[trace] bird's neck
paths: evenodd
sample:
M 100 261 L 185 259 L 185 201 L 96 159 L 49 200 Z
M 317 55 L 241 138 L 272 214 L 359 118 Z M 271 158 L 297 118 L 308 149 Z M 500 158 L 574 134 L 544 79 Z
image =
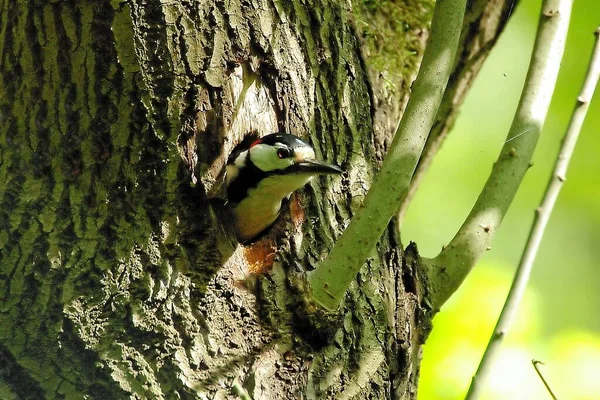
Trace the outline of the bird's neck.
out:
M 306 174 L 290 175 L 276 175 L 270 176 L 262 180 L 253 188 L 249 189 L 248 194 L 242 201 L 237 204 L 232 204 L 236 223 L 235 229 L 239 240 L 243 242 L 255 237 L 268 228 L 276 221 L 281 209 L 282 201 L 290 196 L 292 192 L 300 188 L 310 181 L 311 176 Z

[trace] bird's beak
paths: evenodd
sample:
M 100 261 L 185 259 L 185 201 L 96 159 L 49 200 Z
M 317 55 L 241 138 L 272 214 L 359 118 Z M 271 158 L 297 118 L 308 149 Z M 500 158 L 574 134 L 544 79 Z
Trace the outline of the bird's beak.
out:
M 319 174 L 339 174 L 344 172 L 342 169 L 335 165 L 327 163 L 322 161 L 316 160 L 305 160 L 297 163 L 296 165 L 298 172 L 302 173 Z

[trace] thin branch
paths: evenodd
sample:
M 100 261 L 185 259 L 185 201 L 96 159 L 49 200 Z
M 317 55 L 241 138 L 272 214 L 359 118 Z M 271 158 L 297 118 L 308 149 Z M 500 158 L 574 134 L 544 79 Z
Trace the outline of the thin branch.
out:
M 542 381 L 548 392 L 552 398 L 554 400 L 558 400 L 556 396 L 553 392 L 548 383 L 541 372 L 538 367 L 538 364 L 544 365 L 544 363 L 540 361 L 536 360 L 532 360 L 532 364 L 535 370 L 539 377 Z
M 432 129 L 424 148 L 411 181 L 408 193 L 401 205 L 397 216 L 398 226 L 401 227 L 409 207 L 436 155 L 451 132 L 458 115 L 459 110 L 470 88 L 475 81 L 487 57 L 505 28 L 514 7 L 518 0 L 507 0 L 490 2 L 486 0 L 475 0 L 470 3 L 465 15 L 465 20 L 460 43 L 466 47 L 459 48 L 455 65 Z M 473 26 L 479 26 L 478 40 L 464 40 L 464 36 L 473 35 Z
M 450 75 L 456 53 L 464 15 L 466 0 L 438 0 L 435 7 L 430 36 L 417 77 L 412 86 L 413 91 L 392 143 L 364 201 L 326 259 L 313 271 L 308 276 L 312 299 L 331 311 L 337 308 L 347 289 L 372 251 L 392 217 L 397 211 L 406 194 L 417 163 L 431 128 Z
M 409 207 L 420 186 L 423 179 L 426 175 L 434 159 L 451 130 L 450 129 L 454 122 L 454 117 L 452 121 L 448 121 L 443 130 L 434 136 L 430 135 L 424 148 L 422 156 L 418 163 L 412 180 L 407 195 L 401 205 L 397 215 L 398 223 L 401 227 Z
M 510 328 L 511 323 L 518 310 L 520 302 L 524 294 L 535 258 L 552 211 L 566 176 L 567 169 L 591 100 L 600 75 L 600 43 L 597 32 L 596 42 L 582 90 L 578 98 L 556 162 L 554 170 L 541 203 L 536 212 L 535 218 L 509 293 L 485 352 L 473 380 L 466 399 L 476 399 L 483 384 L 488 374 L 492 363 L 498 352 L 503 339 Z
M 429 280 L 430 300 L 434 308 L 439 308 L 460 285 L 482 254 L 489 246 L 494 235 L 509 207 L 526 172 L 530 166 L 530 161 L 547 114 L 563 54 L 571 9 L 573 0 L 544 0 L 535 43 L 529 69 L 519 104 L 504 146 L 480 195 L 470 213 L 454 238 L 435 259 L 422 259 L 422 265 Z

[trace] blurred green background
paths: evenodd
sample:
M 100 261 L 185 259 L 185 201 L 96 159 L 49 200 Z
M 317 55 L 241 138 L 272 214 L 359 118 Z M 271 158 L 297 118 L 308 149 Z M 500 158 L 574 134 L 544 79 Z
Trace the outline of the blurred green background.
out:
M 530 363 L 533 358 L 546 364 L 540 367 L 559 399 L 600 399 L 600 88 L 594 97 L 561 194 L 545 234 L 526 296 L 483 393 L 482 399 L 551 399 Z M 556 90 L 545 126 L 534 157 L 534 162 L 493 243 L 493 247 L 475 268 L 462 287 L 434 319 L 434 329 L 425 346 L 418 399 L 460 399 L 464 397 L 504 301 L 533 219 L 533 211 L 541 199 L 584 76 L 594 40 L 593 32 L 600 23 L 600 0 L 575 0 L 566 49 Z M 450 240 L 468 213 L 488 175 L 509 129 L 526 73 L 542 0 L 522 0 L 479 76 L 467 99 L 454 129 L 432 166 L 410 208 L 403 227 L 403 242 L 416 241 L 423 256 L 432 257 Z

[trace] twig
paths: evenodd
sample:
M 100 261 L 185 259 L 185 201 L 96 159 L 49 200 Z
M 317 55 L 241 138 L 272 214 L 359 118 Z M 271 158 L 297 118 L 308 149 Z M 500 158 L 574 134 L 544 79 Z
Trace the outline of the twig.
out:
M 529 69 L 519 104 L 506 141 L 487 181 L 470 213 L 454 238 L 435 259 L 422 259 L 422 265 L 429 280 L 430 298 L 433 308 L 438 309 L 460 285 L 480 257 L 491 244 L 492 239 L 511 203 L 530 165 L 530 161 L 547 114 L 564 50 L 570 15 L 573 0 L 545 0 L 543 6 Z
M 406 194 L 417 163 L 432 126 L 448 80 L 455 58 L 465 10 L 466 0 L 438 0 L 435 7 L 430 36 L 417 77 L 412 86 L 413 91 L 391 145 L 368 193 L 363 204 L 356 212 L 347 228 L 337 242 L 327 258 L 313 271 L 308 276 L 312 299 L 331 311 L 337 308 L 347 289 L 370 254 L 392 217 L 397 211 Z
M 472 26 L 479 25 L 483 30 L 479 32 L 480 36 L 487 38 L 483 43 L 479 41 L 474 45 L 468 41 L 462 42 L 458 50 L 458 56 L 446 90 L 437 114 L 434 125 L 430 133 L 418 163 L 407 194 L 397 214 L 397 223 L 400 230 L 411 203 L 437 154 L 449 135 L 454 131 L 453 127 L 458 116 L 458 111 L 462 105 L 470 88 L 475 81 L 485 60 L 505 28 L 517 0 L 496 0 L 492 2 L 485 0 L 472 1 L 465 14 L 465 19 L 470 21 L 470 24 L 463 24 L 463 37 Z M 490 15 L 498 16 L 492 20 L 483 21 Z
M 519 304 L 524 294 L 534 261 L 545 229 L 566 175 L 567 169 L 594 91 L 600 76 L 600 41 L 596 30 L 596 42 L 582 90 L 578 98 L 556 162 L 554 170 L 541 203 L 537 209 L 534 221 L 523 253 L 507 298 L 485 352 L 473 380 L 466 399 L 475 399 L 488 373 L 492 363 L 518 309 Z
M 532 360 L 532 364 L 535 370 L 539 377 L 542 381 L 548 392 L 552 398 L 554 400 L 558 400 L 544 377 L 538 367 L 538 364 L 544 365 L 544 363 L 540 361 L 536 360 Z

